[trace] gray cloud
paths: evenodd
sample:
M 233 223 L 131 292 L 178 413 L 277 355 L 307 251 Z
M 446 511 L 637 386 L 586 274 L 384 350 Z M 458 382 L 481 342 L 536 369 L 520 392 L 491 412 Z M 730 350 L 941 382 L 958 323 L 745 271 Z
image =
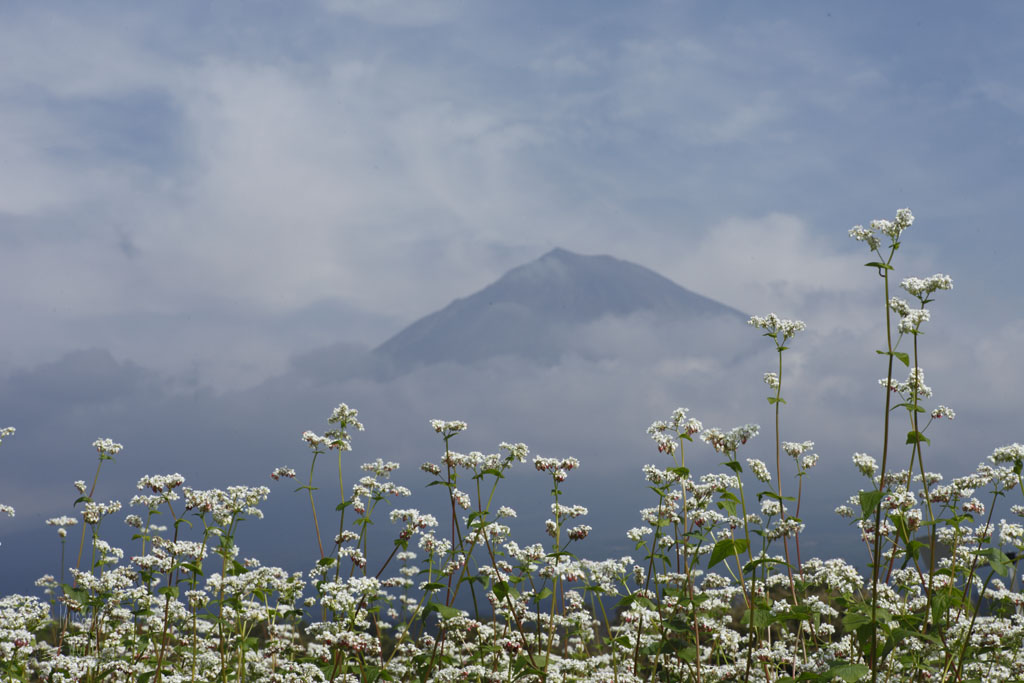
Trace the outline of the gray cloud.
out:
M 92 439 L 110 435 L 128 447 L 103 480 L 103 495 L 125 495 L 140 474 L 181 469 L 195 486 L 264 481 L 271 466 L 306 463 L 299 432 L 316 428 L 340 399 L 362 408 L 369 428 L 355 454 L 403 460 L 403 477 L 438 449 L 424 421 L 436 417 L 469 419 L 471 448 L 492 451 L 501 440 L 525 440 L 542 454 L 580 454 L 585 463 L 570 491 L 612 526 L 629 526 L 644 494 L 637 467 L 654 456 L 643 429 L 682 403 L 708 424 L 769 423 L 760 374 L 773 368 L 770 348 L 740 357 L 746 341 L 720 330 L 680 354 L 687 323 L 642 315 L 560 331 L 567 353 L 543 367 L 505 357 L 472 365 L 434 366 L 386 381 L 355 372 L 371 349 L 410 322 L 556 246 L 630 259 L 743 311 L 804 318 L 811 328 L 787 356 L 790 381 L 784 438 L 817 440 L 823 461 L 805 493 L 817 519 L 834 507 L 836 482 L 850 483 L 849 453 L 878 450 L 879 284 L 845 230 L 909 205 L 919 217 L 900 254 L 899 276 L 949 272 L 958 289 L 935 304 L 923 360 L 931 384 L 960 415 L 955 423 L 936 425 L 935 463 L 959 473 L 1015 434 L 1020 393 L 1020 324 L 1019 135 L 1020 10 L 1007 6 L 972 9 L 972 16 L 920 15 L 917 8 L 794 8 L 786 15 L 699 5 L 561 4 L 557 7 L 384 2 L 277 8 L 181 3 L 128 10 L 115 4 L 4 7 L 0 24 L 0 242 L 0 303 L 5 319 L 0 418 L 20 429 L 0 454 L 11 474 L 0 498 L 20 509 L 18 518 L 3 521 L 4 552 L 28 539 L 46 515 L 69 513 L 70 480 L 92 476 Z M 276 490 L 266 525 L 275 532 L 307 528 L 300 500 Z M 510 488 L 543 508 L 547 488 L 526 471 Z M 750 454 L 771 459 L 765 433 Z M 696 461 L 713 468 L 715 456 L 695 446 Z

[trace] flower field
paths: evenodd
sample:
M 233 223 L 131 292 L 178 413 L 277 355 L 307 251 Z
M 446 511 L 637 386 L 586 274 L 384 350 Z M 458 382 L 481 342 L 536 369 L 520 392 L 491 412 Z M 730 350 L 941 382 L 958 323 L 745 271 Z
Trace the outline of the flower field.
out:
M 850 472 L 862 481 L 835 510 L 850 521 L 850 541 L 863 547 L 863 565 L 801 554 L 803 492 L 818 460 L 813 443 L 780 440 L 786 411 L 785 353 L 805 324 L 770 314 L 748 320 L 776 351 L 778 364 L 762 376 L 775 419 L 771 430 L 751 424 L 730 428 L 707 427 L 681 407 L 650 426 L 652 462 L 641 469 L 651 497 L 627 535 L 635 550 L 632 556 L 589 560 L 581 543 L 593 531 L 565 485 L 584 461 L 532 456 L 524 443 L 501 443 L 493 454 L 458 452 L 462 421 L 433 420 L 438 459 L 421 465 L 427 495 L 444 497 L 447 512 L 439 518 L 409 505 L 412 491 L 391 481 L 398 464 L 378 459 L 355 468 L 350 458 L 354 434 L 363 429 L 357 411 L 343 403 L 334 410 L 322 435 L 308 430 L 300 437 L 310 450 L 308 469 L 276 468 L 270 478 L 293 483 L 318 544 L 303 573 L 263 565 L 236 544 L 239 524 L 258 524 L 268 485 L 196 490 L 178 473 L 144 476 L 126 501 L 94 499 L 100 476 L 123 448 L 111 439 L 97 439 L 94 479 L 76 482 L 75 516 L 52 518 L 63 550 L 60 568 L 38 581 L 38 595 L 0 596 L 0 671 L 4 681 L 269 681 L 772 681 L 999 681 L 1024 679 L 1024 595 L 1010 586 L 1016 553 L 1024 549 L 1024 524 L 993 519 L 997 501 L 1005 496 L 1014 515 L 1024 518 L 1024 447 L 1016 443 L 998 448 L 971 473 L 948 480 L 928 468 L 929 426 L 956 415 L 934 399 L 917 360 L 933 299 L 953 286 L 948 275 L 895 279 L 894 260 L 914 217 L 907 209 L 849 232 L 872 253 L 867 273 L 879 280 L 880 346 L 888 374 L 880 380 L 877 454 L 853 453 Z M 512 468 L 532 468 L 552 494 L 544 544 L 519 545 L 511 534 L 514 508 L 494 505 L 495 493 Z M 745 457 L 744 446 L 754 439 L 773 441 L 772 462 Z M 337 468 L 337 487 L 329 495 L 313 486 L 316 468 Z M 131 548 L 109 544 L 108 527 L 125 523 L 134 530 Z M 718 456 L 691 470 L 689 451 L 710 448 Z M 17 438 L 9 427 L 0 439 Z

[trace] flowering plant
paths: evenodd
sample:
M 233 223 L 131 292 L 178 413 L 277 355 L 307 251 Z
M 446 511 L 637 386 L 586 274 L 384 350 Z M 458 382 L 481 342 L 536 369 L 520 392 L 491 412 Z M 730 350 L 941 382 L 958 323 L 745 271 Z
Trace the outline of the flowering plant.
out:
M 880 380 L 885 408 L 879 457 L 853 453 L 853 468 L 866 483 L 835 511 L 850 520 L 865 551 L 867 573 L 841 559 L 804 558 L 800 548 L 803 483 L 819 460 L 812 441 L 783 441 L 784 351 L 806 325 L 771 314 L 748 320 L 776 347 L 778 365 L 763 375 L 773 416 L 775 464 L 739 455 L 763 431 L 753 423 L 729 429 L 706 427 L 681 407 L 648 428 L 661 461 L 641 467 L 653 500 L 627 535 L 637 555 L 597 560 L 585 557 L 587 508 L 570 502 L 571 475 L 582 465 L 576 458 L 531 456 L 525 444 L 502 443 L 494 454 L 455 451 L 468 427 L 461 421 L 431 420 L 430 427 L 443 440 L 438 459 L 420 468 L 444 498 L 443 520 L 400 502 L 412 492 L 390 479 L 399 464 L 378 459 L 361 465 L 357 481 L 346 488 L 344 453 L 353 449 L 350 431 L 363 431 L 356 410 L 342 403 L 333 412 L 323 437 L 309 430 L 300 437 L 312 451 L 308 481 L 297 486 L 309 498 L 317 549 L 304 573 L 290 573 L 243 554 L 235 539 L 241 522 L 259 518 L 270 489 L 261 485 L 196 491 L 180 473 L 142 477 L 124 521 L 135 531 L 136 553 L 113 547 L 100 533 L 123 505 L 93 499 L 101 466 L 123 448 L 107 438 L 94 442 L 100 461 L 91 487 L 76 481 L 78 515 L 51 518 L 63 547 L 67 527 L 83 522 L 78 560 L 37 582 L 45 597 L 11 595 L 0 598 L 0 672 L 10 681 L 683 681 L 933 681 L 1024 679 L 1024 595 L 1006 584 L 1017 552 L 1024 551 L 1024 524 L 993 519 L 997 500 L 1023 490 L 1024 445 L 999 447 L 973 472 L 948 481 L 925 466 L 929 426 L 956 413 L 945 405 L 927 406 L 932 395 L 918 361 L 920 337 L 934 294 L 953 287 L 948 275 L 903 279 L 899 285 L 916 303 L 890 295 L 890 272 L 903 235 L 915 218 L 904 208 L 894 218 L 852 228 L 849 235 L 868 246 L 884 290 L 886 376 Z M 498 486 L 512 469 L 527 461 L 552 487 L 546 544 L 519 545 L 508 523 L 517 512 L 497 499 Z M 338 450 L 338 527 L 333 539 L 322 533 L 314 476 L 318 457 Z M 368 543 L 379 507 L 390 507 L 391 546 Z M 717 455 L 721 466 L 692 471 L 685 457 L 701 441 Z M 903 469 L 897 463 L 897 420 L 906 419 Z M 279 467 L 269 474 L 274 481 L 297 479 L 295 468 Z M 90 537 L 88 565 L 82 567 L 85 537 Z M 897 362 L 907 368 L 906 380 L 897 379 Z M 1024 505 L 1014 504 L 1011 513 L 1024 517 Z

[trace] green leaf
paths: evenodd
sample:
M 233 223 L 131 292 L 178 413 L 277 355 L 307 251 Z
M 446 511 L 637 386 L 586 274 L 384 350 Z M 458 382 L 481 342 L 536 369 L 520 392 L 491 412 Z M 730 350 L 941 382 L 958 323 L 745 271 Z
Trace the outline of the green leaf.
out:
M 168 596 L 172 598 L 177 599 L 179 595 L 179 590 L 178 586 L 164 586 L 157 590 L 158 595 L 159 594 Z
M 928 548 L 930 544 L 915 540 L 911 540 L 906 547 L 907 553 L 915 560 L 919 559 L 919 554 L 920 548 Z
M 635 602 L 640 605 L 646 609 L 654 611 L 658 609 L 654 602 L 647 598 L 641 595 L 635 595 Z
M 508 583 L 504 581 L 496 582 L 492 589 L 498 600 L 504 600 L 508 596 L 511 591 Z
M 738 474 L 742 473 L 742 468 L 739 462 L 735 461 L 728 461 L 724 463 L 724 464 Z
M 769 404 L 773 404 L 780 403 L 785 404 L 786 402 L 785 400 L 780 397 L 779 398 L 773 397 L 767 397 Z
M 910 444 L 924 442 L 930 444 L 930 440 L 926 437 L 921 432 L 912 430 L 913 431 L 908 432 L 907 437 L 906 444 Z
M 828 672 L 828 677 L 838 677 L 847 683 L 854 683 L 870 672 L 870 668 L 862 664 L 857 664 L 839 663 L 831 667 Z
M 908 353 L 902 352 L 895 352 L 894 350 L 893 355 L 902 362 L 906 367 L 910 367 L 910 358 Z
M 870 262 L 865 264 L 865 266 L 879 268 L 885 270 L 895 270 L 892 266 L 882 262 Z
M 873 491 L 861 491 L 859 494 L 859 500 L 862 511 L 862 519 L 865 519 L 874 513 L 884 495 L 882 491 L 877 490 Z
M 708 566 L 709 571 L 714 566 L 726 558 L 734 554 L 736 543 L 733 539 L 722 539 L 716 543 L 711 554 Z
M 689 476 L 689 469 L 685 467 L 670 467 L 665 471 L 675 474 L 680 477 L 684 479 Z
M 853 631 L 863 625 L 871 623 L 870 617 L 859 612 L 853 611 L 849 611 L 842 617 L 842 625 L 847 632 Z
M 972 554 L 988 559 L 989 563 L 993 570 L 1003 577 L 1008 576 L 1009 566 L 1012 562 L 1008 556 L 999 548 L 992 547 L 977 551 Z
M 753 615 L 753 622 L 756 629 L 766 628 L 776 621 L 769 609 L 763 608 L 756 608 Z M 749 625 L 751 621 L 751 611 L 748 609 L 744 611 L 742 619 L 742 624 Z
M 462 615 L 461 610 L 453 607 L 447 606 L 437 603 L 433 603 L 436 607 L 437 611 L 443 619 L 449 619 L 459 617 Z

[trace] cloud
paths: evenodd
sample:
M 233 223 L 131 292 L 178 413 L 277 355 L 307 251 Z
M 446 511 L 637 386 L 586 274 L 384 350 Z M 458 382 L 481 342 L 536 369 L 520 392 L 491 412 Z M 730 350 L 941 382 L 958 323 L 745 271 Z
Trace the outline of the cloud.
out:
M 423 27 L 451 22 L 464 12 L 467 3 L 454 0 L 425 0 L 415 3 L 407 3 L 400 0 L 324 0 L 323 5 L 330 11 L 349 16 L 353 16 L 369 23 L 399 26 Z

